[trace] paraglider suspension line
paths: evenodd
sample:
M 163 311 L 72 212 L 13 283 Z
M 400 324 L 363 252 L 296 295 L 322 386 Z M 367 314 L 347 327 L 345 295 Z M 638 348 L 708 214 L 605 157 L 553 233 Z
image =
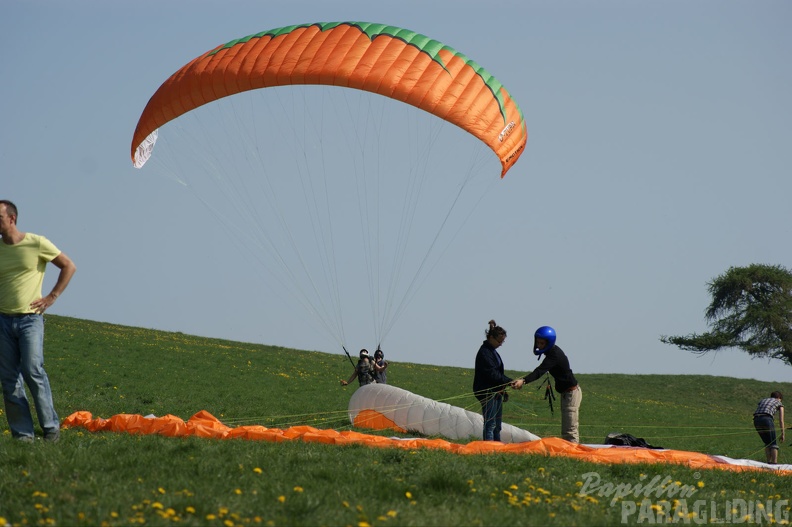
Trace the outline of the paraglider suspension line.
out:
M 356 367 L 356 366 L 350 355 L 346 349 L 345 346 L 342 345 L 342 347 L 351 364 L 354 366 L 352 367 Z

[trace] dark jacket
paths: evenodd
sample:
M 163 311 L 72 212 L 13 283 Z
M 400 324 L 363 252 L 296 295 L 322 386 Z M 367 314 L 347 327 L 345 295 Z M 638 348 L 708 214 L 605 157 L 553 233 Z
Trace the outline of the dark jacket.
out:
M 506 384 L 510 383 L 512 379 L 504 375 L 504 366 L 500 356 L 495 348 L 492 347 L 486 339 L 479 350 L 476 357 L 473 386 L 474 393 L 479 400 L 483 399 L 504 389 Z
M 578 383 L 570 367 L 568 358 L 560 347 L 554 345 L 553 348 L 546 352 L 544 359 L 538 367 L 531 373 L 524 377 L 525 382 L 528 383 L 538 379 L 547 372 L 554 378 L 556 391 L 560 393 L 567 391 L 568 389 L 578 385 Z

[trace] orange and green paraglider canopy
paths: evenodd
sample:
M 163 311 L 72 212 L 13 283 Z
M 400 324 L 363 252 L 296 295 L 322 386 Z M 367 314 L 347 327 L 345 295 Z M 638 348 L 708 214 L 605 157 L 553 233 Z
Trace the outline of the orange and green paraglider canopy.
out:
M 140 118 L 133 137 L 131 151 L 133 164 L 140 169 L 151 155 L 158 128 L 181 115 L 210 102 L 245 91 L 269 87 L 306 84 L 329 85 L 360 89 L 395 99 L 422 109 L 460 127 L 485 143 L 501 160 L 503 176 L 519 158 L 527 142 L 527 131 L 520 108 L 497 79 L 473 61 L 446 45 L 412 31 L 382 24 L 359 22 L 331 22 L 290 26 L 265 31 L 226 43 L 196 58 L 175 72 L 151 97 Z

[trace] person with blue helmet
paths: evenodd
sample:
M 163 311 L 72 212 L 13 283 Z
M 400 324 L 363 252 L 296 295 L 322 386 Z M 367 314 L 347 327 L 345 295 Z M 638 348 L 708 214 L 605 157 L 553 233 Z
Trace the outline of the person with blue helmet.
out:
M 556 345 L 556 332 L 551 326 L 542 326 L 536 330 L 534 337 L 534 354 L 539 358 L 544 357 L 540 365 L 531 373 L 512 382 L 512 388 L 521 389 L 523 385 L 539 379 L 548 372 L 555 380 L 555 388 L 561 397 L 562 429 L 562 438 L 574 443 L 579 443 L 579 409 L 582 398 L 582 392 L 571 368 L 567 357 L 561 348 Z

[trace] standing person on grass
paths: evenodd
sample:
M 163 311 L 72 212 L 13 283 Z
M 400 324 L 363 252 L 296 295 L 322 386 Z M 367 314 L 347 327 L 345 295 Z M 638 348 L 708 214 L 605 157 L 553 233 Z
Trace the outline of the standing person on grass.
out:
M 357 378 L 359 382 L 359 386 L 367 385 L 375 382 L 374 373 L 373 360 L 370 358 L 369 353 L 366 349 L 361 349 L 359 353 L 359 360 L 353 372 L 348 380 L 341 380 L 340 383 L 343 387 L 347 385 Z
M 769 464 L 776 464 L 778 459 L 778 453 L 779 447 L 776 438 L 774 416 L 777 412 L 779 416 L 780 434 L 780 441 L 782 444 L 785 440 L 784 409 L 782 392 L 775 391 L 770 394 L 770 397 L 760 400 L 753 415 L 754 426 L 764 443 L 767 462 Z
M 483 441 L 501 441 L 500 434 L 502 426 L 502 416 L 503 404 L 508 398 L 505 390 L 513 380 L 504 374 L 504 364 L 497 350 L 502 345 L 506 338 L 506 330 L 496 324 L 495 320 L 489 320 L 489 329 L 485 332 L 486 338 L 483 342 L 476 356 L 475 365 L 473 387 L 474 394 L 481 404 L 484 421 L 483 436 Z
M 541 378 L 545 373 L 549 373 L 555 381 L 555 389 L 561 396 L 562 430 L 562 438 L 573 443 L 579 443 L 579 409 L 582 398 L 582 392 L 572 371 L 567 357 L 561 348 L 555 345 L 556 339 L 556 332 L 551 326 L 542 326 L 535 332 L 534 353 L 538 358 L 544 355 L 544 360 L 532 373 L 514 381 L 513 387 L 520 390 L 524 384 Z
M 387 384 L 387 370 L 389 363 L 384 358 L 384 352 L 378 347 L 374 355 L 374 360 L 372 365 L 374 370 L 374 376 L 376 383 L 381 384 Z
M 43 236 L 19 231 L 17 227 L 18 213 L 17 207 L 9 200 L 0 200 L 0 339 L 0 376 L 7 419 L 13 438 L 31 443 L 34 438 L 34 424 L 25 390 L 26 383 L 33 398 L 39 423 L 44 433 L 44 439 L 53 442 L 59 439 L 60 422 L 53 403 L 51 388 L 44 367 L 44 323 L 43 314 L 65 290 L 76 269 L 74 263 L 50 241 Z M 48 295 L 42 297 L 42 287 L 46 266 L 50 262 L 60 269 L 56 284 Z

